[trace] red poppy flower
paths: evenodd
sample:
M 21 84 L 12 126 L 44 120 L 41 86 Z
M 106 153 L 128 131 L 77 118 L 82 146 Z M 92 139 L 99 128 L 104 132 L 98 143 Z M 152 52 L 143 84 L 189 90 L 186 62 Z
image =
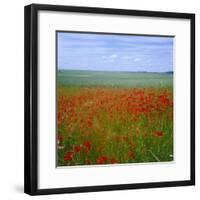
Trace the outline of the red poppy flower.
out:
M 97 159 L 97 164 L 105 164 L 107 160 L 107 157 L 106 156 L 102 156 Z
M 84 141 L 84 146 L 90 150 L 91 148 L 91 142 L 90 141 L 86 141 L 85 143 Z
M 82 146 L 79 145 L 74 147 L 74 151 L 77 153 L 81 151 L 82 150 Z
M 61 142 L 64 140 L 64 136 L 62 135 L 58 135 L 57 138 L 58 141 Z
M 73 152 L 67 152 L 64 157 L 64 161 L 71 161 L 73 158 Z
M 154 136 L 159 137 L 163 137 L 164 135 L 165 134 L 161 131 L 155 131 L 154 134 Z

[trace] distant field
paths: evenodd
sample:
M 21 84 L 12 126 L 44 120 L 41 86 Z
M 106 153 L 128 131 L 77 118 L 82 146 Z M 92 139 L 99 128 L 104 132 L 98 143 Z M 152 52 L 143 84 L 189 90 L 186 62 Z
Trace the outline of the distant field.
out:
M 77 71 L 67 70 L 59 70 L 57 73 L 57 166 L 63 166 L 86 165 L 104 164 L 133 163 L 164 162 L 173 160 L 173 73 L 153 73 L 113 72 Z
M 62 85 L 81 86 L 103 86 L 124 87 L 172 87 L 173 79 L 173 74 L 171 73 L 147 73 L 143 72 L 139 73 L 135 72 L 103 72 L 87 71 L 59 70 L 57 76 L 57 81 L 58 85 Z

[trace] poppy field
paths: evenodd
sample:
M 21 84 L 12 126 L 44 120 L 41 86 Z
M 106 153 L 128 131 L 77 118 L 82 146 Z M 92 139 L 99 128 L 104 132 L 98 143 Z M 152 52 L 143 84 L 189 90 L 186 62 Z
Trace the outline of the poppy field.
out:
M 173 161 L 173 73 L 153 73 L 103 72 L 62 70 L 57 72 L 57 131 L 56 135 L 57 157 L 57 166 L 93 165 L 108 164 L 142 163 L 157 162 L 166 162 Z

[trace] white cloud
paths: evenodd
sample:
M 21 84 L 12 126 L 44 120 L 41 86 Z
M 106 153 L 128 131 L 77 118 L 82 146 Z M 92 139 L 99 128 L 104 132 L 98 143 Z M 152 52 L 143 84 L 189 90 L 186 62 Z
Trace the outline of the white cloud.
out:
M 135 62 L 141 61 L 141 59 L 139 58 L 135 58 L 134 61 Z
M 111 57 L 112 58 L 116 58 L 118 56 L 116 54 L 112 54 Z

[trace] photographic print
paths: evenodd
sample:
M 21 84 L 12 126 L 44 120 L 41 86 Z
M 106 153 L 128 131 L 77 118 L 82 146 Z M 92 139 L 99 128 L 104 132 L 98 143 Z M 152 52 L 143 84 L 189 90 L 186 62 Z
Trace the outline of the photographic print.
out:
M 110 164 L 140 163 L 159 162 L 166 162 L 173 161 L 173 53 L 174 37 L 170 36 L 160 36 L 113 34 L 56 31 L 57 73 L 57 166 L 93 165 Z
M 195 185 L 195 14 L 155 11 L 55 5 L 32 4 L 25 6 L 24 21 L 25 38 L 24 59 L 25 80 L 24 95 L 24 192 L 33 195 L 105 191 L 130 189 L 170 187 Z

